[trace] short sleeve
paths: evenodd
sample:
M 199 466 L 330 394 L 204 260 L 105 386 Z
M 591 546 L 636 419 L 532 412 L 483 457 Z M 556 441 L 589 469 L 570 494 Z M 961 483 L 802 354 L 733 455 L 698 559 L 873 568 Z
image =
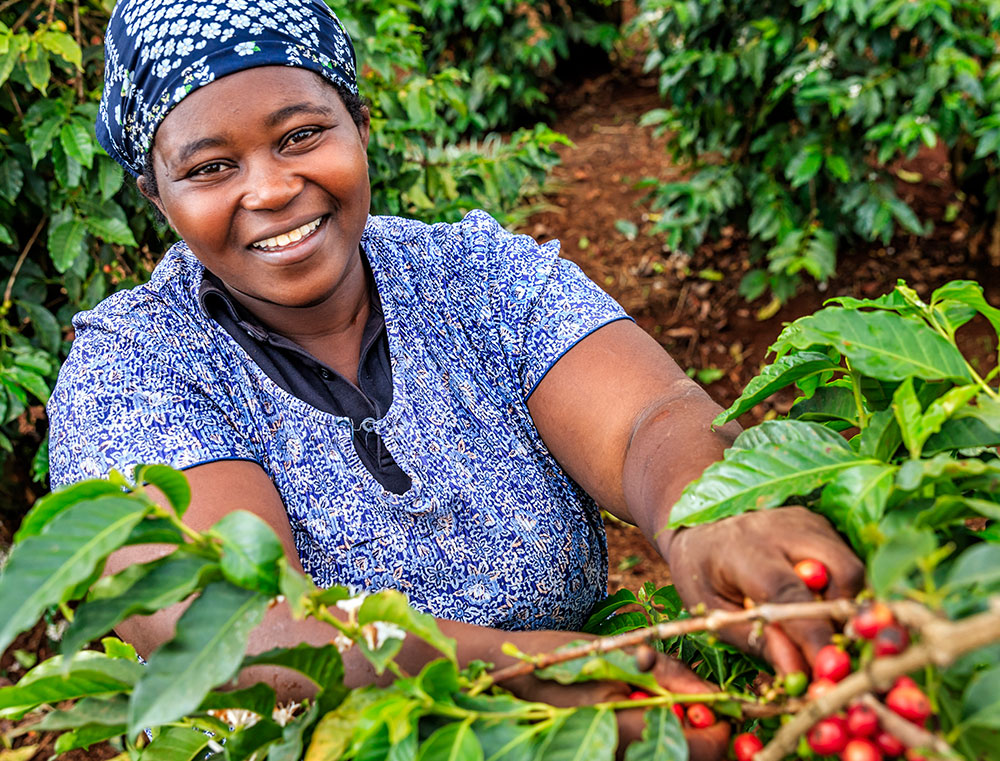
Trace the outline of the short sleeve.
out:
M 129 475 L 137 464 L 164 463 L 180 469 L 217 460 L 234 459 L 256 460 L 235 422 L 228 418 L 193 375 L 171 364 L 171 353 L 142 347 L 139 342 L 96 330 L 78 334 L 47 407 L 50 424 L 50 477 L 53 488 L 87 478 L 105 477 L 112 468 Z
M 512 234 L 483 212 L 474 212 L 464 219 L 466 245 L 471 245 L 473 256 L 485 263 L 493 321 L 500 333 L 501 343 L 506 359 L 520 386 L 524 400 L 528 398 L 551 367 L 580 340 L 606 324 L 629 317 L 620 305 L 582 272 L 576 264 L 559 256 L 559 243 L 555 240 L 540 244 L 529 236 Z

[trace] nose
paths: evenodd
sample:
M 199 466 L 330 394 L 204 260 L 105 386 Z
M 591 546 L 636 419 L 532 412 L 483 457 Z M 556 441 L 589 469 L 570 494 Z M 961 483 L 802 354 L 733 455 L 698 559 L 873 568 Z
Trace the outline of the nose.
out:
M 243 207 L 249 210 L 280 210 L 289 204 L 303 189 L 303 179 L 290 165 L 274 157 L 266 158 L 257 158 L 250 162 L 245 173 L 245 188 L 242 201 Z

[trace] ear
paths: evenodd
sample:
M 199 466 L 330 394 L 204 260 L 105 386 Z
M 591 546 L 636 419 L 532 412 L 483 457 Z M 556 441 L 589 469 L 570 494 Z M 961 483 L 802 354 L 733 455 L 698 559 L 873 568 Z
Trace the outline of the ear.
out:
M 158 194 L 153 194 L 148 182 L 144 176 L 140 175 L 136 180 L 137 187 L 144 197 L 153 204 L 163 217 L 166 218 L 166 216 L 162 202 Z
M 366 106 L 361 106 L 362 123 L 358 125 L 358 129 L 365 151 L 368 149 L 370 136 L 370 109 Z

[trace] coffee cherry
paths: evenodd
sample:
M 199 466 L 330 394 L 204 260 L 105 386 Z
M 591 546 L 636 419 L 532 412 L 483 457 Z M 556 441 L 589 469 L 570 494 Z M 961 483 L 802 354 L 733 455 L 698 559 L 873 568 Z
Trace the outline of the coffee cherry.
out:
M 837 717 L 829 717 L 820 721 L 811 728 L 807 735 L 807 742 L 814 752 L 821 755 L 833 755 L 844 749 L 848 741 L 848 736 L 844 719 Z
M 848 710 L 847 719 L 847 727 L 850 734 L 855 737 L 870 737 L 878 732 L 878 718 L 875 712 L 866 705 L 852 705 Z
M 849 741 L 841 752 L 841 757 L 842 761 L 882 761 L 883 755 L 880 749 L 871 741 L 865 738 L 854 738 Z
M 919 688 L 904 685 L 893 688 L 887 695 L 885 703 L 892 711 L 914 723 L 922 725 L 932 713 L 930 702 L 926 695 Z
M 852 626 L 859 637 L 871 640 L 884 628 L 895 623 L 893 615 L 889 608 L 883 603 L 875 601 L 865 604 L 852 620 Z
M 784 688 L 787 695 L 794 697 L 801 695 L 805 691 L 809 684 L 808 679 L 804 673 L 800 671 L 796 671 L 788 673 L 784 678 Z
M 910 749 L 906 750 L 904 756 L 907 761 L 929 761 L 929 759 L 918 752 L 914 749 Z
M 711 709 L 700 703 L 695 703 L 687 707 L 687 718 L 692 727 L 697 728 L 704 728 L 715 724 L 715 716 Z
M 813 674 L 816 679 L 828 679 L 835 682 L 839 682 L 851 672 L 851 663 L 848 654 L 834 645 L 827 645 L 820 649 L 816 656 L 813 666 Z
M 642 700 L 651 697 L 649 693 L 641 690 L 635 690 L 629 694 L 629 700 Z
M 684 707 L 680 704 L 676 703 L 671 706 L 672 711 L 678 719 L 683 727 L 685 720 L 685 712 Z
M 892 757 L 902 755 L 906 749 L 905 745 L 896 737 L 890 733 L 885 731 L 881 731 L 876 734 L 874 740 L 876 744 L 885 755 Z
M 835 687 L 837 683 L 827 678 L 820 678 L 814 680 L 809 686 L 806 695 L 809 700 L 815 700 Z
M 733 750 L 737 761 L 752 761 L 754 755 L 763 748 L 763 742 L 755 735 L 751 733 L 743 733 L 736 736 L 733 741 Z
M 893 688 L 904 687 L 920 689 L 918 684 L 910 677 L 905 675 L 898 678 L 893 684 Z
M 876 636 L 874 640 L 874 652 L 877 657 L 896 655 L 904 651 L 909 646 L 909 635 L 907 630 L 899 624 L 892 624 L 881 629 Z
M 829 579 L 829 575 L 825 565 L 818 561 L 813 559 L 806 559 L 795 564 L 794 571 L 801 581 L 812 591 L 821 591 L 828 585 Z

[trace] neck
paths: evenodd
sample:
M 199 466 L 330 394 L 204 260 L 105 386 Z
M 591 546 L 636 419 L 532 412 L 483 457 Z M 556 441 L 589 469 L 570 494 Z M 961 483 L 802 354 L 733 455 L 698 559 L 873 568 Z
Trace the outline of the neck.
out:
M 318 303 L 299 307 L 290 307 L 263 301 L 235 290 L 229 289 L 235 299 L 269 329 L 294 341 L 321 360 L 331 347 L 359 351 L 362 333 L 370 311 L 368 274 L 360 250 L 345 270 L 343 276 L 328 295 Z

